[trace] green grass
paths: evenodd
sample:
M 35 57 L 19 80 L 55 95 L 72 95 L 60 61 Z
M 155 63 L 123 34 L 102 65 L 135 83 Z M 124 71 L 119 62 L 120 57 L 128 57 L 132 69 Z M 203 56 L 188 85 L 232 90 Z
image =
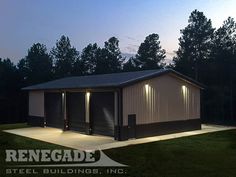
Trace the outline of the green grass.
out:
M 226 131 L 218 132 L 194 136 L 163 141 L 120 148 L 107 150 L 105 152 L 107 155 L 118 162 L 129 165 L 128 169 L 128 174 L 124 176 L 146 177 L 150 176 L 159 177 L 236 177 L 236 130 L 230 130 Z M 5 163 L 5 149 L 63 149 L 64 147 L 31 139 L 10 134 L 0 131 L 0 161 L 1 169 L 4 169 Z M 28 126 L 25 124 L 17 124 L 13 125 L 1 125 L 0 130 L 24 127 Z M 0 176 L 3 177 L 5 173 L 1 173 Z M 19 175 L 20 176 L 27 176 L 28 175 Z M 40 177 L 44 175 L 36 175 Z M 54 176 L 60 176 L 59 174 Z
M 226 131 L 206 134 L 163 141 L 121 148 L 107 151 L 109 155 L 119 161 L 131 165 L 130 173 L 135 175 L 142 176 L 179 177 L 236 177 L 236 130 L 229 130 L 231 131 Z

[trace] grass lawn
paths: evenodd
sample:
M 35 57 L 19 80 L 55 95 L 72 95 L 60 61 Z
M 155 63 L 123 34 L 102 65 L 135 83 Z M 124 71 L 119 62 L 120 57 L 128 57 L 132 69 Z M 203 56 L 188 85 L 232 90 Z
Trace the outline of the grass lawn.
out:
M 146 177 L 150 176 L 157 177 L 236 177 L 236 130 L 228 130 L 230 131 L 225 131 L 180 138 L 163 141 L 120 148 L 107 150 L 105 152 L 107 155 L 118 162 L 129 165 L 128 171 L 128 175 L 116 175 L 119 176 L 123 176 Z M 1 130 L 23 127 L 26 127 L 26 124 L 17 124 L 13 125 L 0 125 L 0 165 L 1 172 L 0 177 L 9 176 L 5 174 L 5 149 L 63 149 L 64 147 L 14 135 L 2 132 Z M 29 176 L 44 176 L 41 174 L 36 175 L 17 175 L 22 177 Z M 81 175 L 85 177 L 89 175 Z M 100 177 L 104 175 L 96 175 Z M 63 176 L 70 176 L 68 175 L 60 175 Z M 54 175 L 58 177 L 59 175 Z

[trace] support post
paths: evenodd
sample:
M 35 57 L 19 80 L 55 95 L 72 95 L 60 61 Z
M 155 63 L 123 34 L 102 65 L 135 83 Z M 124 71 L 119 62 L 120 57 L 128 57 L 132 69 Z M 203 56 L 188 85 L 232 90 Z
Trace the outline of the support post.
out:
M 114 94 L 114 127 L 115 125 L 114 139 L 117 140 L 119 139 L 119 125 L 118 116 L 119 118 L 118 113 L 118 108 L 119 110 L 118 104 L 119 106 L 118 99 L 118 91 L 115 91 Z
M 85 95 L 85 122 L 86 134 L 90 135 L 91 133 L 92 135 L 92 131 L 90 121 L 90 95 L 91 97 L 90 93 L 91 94 L 90 92 L 86 92 Z
M 66 98 L 66 93 L 64 90 L 62 93 L 62 109 L 64 124 L 64 131 L 69 129 L 68 126 L 68 122 L 67 111 L 66 106 L 67 108 L 66 101 L 67 103 Z
M 118 106 L 117 104 L 118 110 L 118 114 L 117 112 L 118 117 L 117 121 L 118 125 L 116 127 L 116 139 L 120 141 L 128 139 L 127 138 L 127 133 L 124 128 L 123 125 L 123 100 L 122 96 L 123 98 L 122 88 L 120 88 L 117 92 L 117 100 Z

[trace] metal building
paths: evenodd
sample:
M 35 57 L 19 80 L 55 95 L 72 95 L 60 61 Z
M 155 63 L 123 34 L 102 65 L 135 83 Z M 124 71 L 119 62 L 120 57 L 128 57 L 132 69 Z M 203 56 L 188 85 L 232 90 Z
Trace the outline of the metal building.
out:
M 73 130 L 87 134 L 95 134 L 111 136 L 118 140 L 126 140 L 132 138 L 137 138 L 183 131 L 201 129 L 200 112 L 200 92 L 202 88 L 201 84 L 173 70 L 167 69 L 161 70 L 151 70 L 131 72 L 75 77 L 68 77 L 44 83 L 23 88 L 23 90 L 29 91 L 29 115 L 28 124 L 36 126 L 47 126 L 59 128 L 66 130 Z

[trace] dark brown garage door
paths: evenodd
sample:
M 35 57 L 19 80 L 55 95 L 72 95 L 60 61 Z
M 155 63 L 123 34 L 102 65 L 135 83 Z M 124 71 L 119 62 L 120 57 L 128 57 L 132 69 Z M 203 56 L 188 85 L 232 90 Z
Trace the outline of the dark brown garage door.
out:
M 45 93 L 45 106 L 46 122 L 47 126 L 52 127 L 61 128 L 62 130 L 64 126 L 64 122 L 62 114 L 62 97 L 61 93 Z
M 90 111 L 91 115 L 90 119 L 91 119 L 92 130 L 94 134 L 98 134 L 110 136 L 114 136 L 114 93 L 112 92 L 92 92 L 91 94 Z
M 79 131 L 81 132 L 85 132 L 85 93 L 79 92 L 75 92 L 71 93 L 67 93 L 67 109 L 69 125 L 69 129 Z

